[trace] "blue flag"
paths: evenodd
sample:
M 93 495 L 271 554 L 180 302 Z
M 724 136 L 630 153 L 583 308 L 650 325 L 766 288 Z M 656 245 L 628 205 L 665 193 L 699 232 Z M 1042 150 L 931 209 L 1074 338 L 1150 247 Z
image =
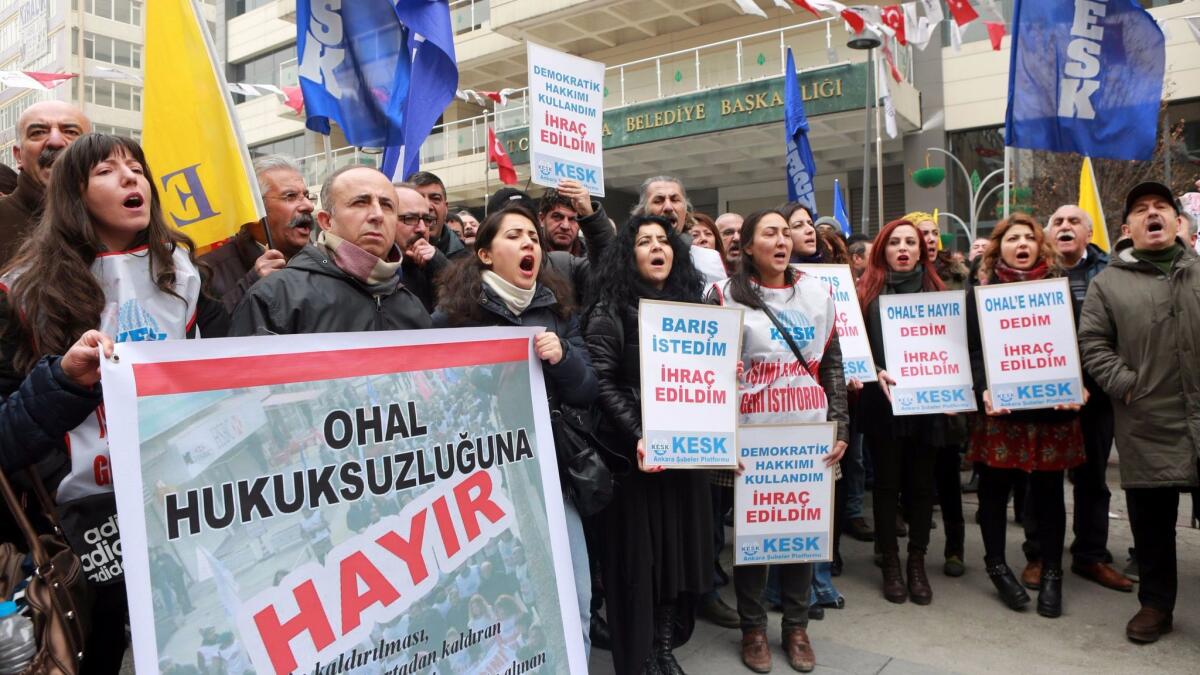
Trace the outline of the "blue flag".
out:
M 1006 119 L 1006 144 L 1014 147 L 1076 153 L 1093 157 L 1133 160 L 1149 160 L 1155 148 L 1165 62 L 1164 38 L 1155 20 L 1134 0 L 1108 0 L 1105 4 L 1087 0 L 1016 0 L 1012 24 L 1009 96 Z
M 807 136 L 809 126 L 803 106 L 803 102 L 799 84 L 797 79 L 793 56 L 790 47 L 787 52 L 785 79 L 785 107 L 786 157 L 788 196 L 789 201 L 801 201 L 813 209 L 811 216 L 816 217 L 813 179 L 815 175 L 815 163 Z
M 454 45 L 454 34 L 447 0 L 398 0 L 395 5 L 400 21 L 409 29 L 408 46 L 412 58 L 411 87 L 406 106 L 403 143 L 397 148 L 389 147 L 384 156 L 383 172 L 390 176 L 406 177 L 419 170 L 419 149 L 446 107 L 455 96 L 458 83 L 458 73 Z M 386 166 L 390 158 L 393 165 Z
M 405 125 L 404 112 L 410 84 L 410 60 L 404 47 L 407 35 L 391 0 L 297 0 L 297 34 L 298 74 L 305 105 L 307 128 L 329 136 L 332 121 L 339 126 L 350 144 L 362 147 L 382 147 L 403 142 Z
M 833 216 L 840 224 L 842 233 L 848 238 L 851 234 L 851 225 L 840 188 L 839 180 L 835 178 L 833 205 Z

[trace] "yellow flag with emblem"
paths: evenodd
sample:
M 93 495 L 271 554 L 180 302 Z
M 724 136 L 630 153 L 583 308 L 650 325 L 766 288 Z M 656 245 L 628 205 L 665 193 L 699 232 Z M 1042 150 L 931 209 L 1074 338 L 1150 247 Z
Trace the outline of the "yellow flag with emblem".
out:
M 1090 216 L 1092 223 L 1092 235 L 1090 243 L 1094 244 L 1106 253 L 1110 250 L 1109 235 L 1103 213 L 1101 200 L 1090 157 L 1084 157 L 1081 169 L 1079 184 L 1079 208 Z
M 217 64 L 210 37 L 194 0 L 156 0 L 146 3 L 142 143 L 159 192 L 162 209 L 167 222 L 181 229 L 203 250 L 235 234 L 240 225 L 260 219 L 261 201 L 247 150 L 241 138 L 223 76 Z

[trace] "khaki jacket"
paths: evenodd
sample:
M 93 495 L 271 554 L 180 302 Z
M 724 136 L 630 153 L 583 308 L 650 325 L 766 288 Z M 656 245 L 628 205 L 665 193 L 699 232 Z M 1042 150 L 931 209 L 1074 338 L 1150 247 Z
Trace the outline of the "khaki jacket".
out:
M 1134 259 L 1131 241 L 1119 241 L 1108 268 L 1095 277 L 1088 291 L 1080 316 L 1079 341 L 1083 366 L 1112 400 L 1116 445 L 1119 454 L 1122 488 L 1193 486 L 1198 482 L 1197 459 L 1200 448 L 1200 270 L 1199 256 L 1187 245 L 1166 277 L 1155 265 Z

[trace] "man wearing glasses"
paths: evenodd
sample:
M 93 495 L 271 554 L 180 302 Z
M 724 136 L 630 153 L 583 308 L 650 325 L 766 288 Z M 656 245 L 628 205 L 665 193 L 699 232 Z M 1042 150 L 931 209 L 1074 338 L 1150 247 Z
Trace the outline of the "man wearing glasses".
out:
M 427 311 L 433 313 L 436 301 L 436 288 L 433 280 L 450 264 L 448 258 L 429 241 L 429 230 L 438 218 L 425 195 L 411 183 L 402 183 L 395 186 L 396 191 L 398 219 L 396 231 L 396 244 L 404 254 L 399 274 L 402 283 L 421 300 Z
M 308 190 L 299 167 L 292 159 L 279 155 L 267 155 L 255 160 L 254 167 L 265 207 L 266 218 L 242 226 L 238 233 L 201 258 L 212 270 L 211 291 L 231 314 L 251 285 L 281 268 L 308 243 L 316 225 L 314 214 L 316 198 Z

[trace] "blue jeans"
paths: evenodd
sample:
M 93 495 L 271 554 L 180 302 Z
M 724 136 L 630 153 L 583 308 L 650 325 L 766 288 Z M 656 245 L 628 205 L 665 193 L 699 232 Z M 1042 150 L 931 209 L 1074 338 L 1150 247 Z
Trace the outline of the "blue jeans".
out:
M 863 500 L 865 489 L 866 469 L 864 465 L 863 454 L 864 435 L 860 432 L 852 433 L 850 442 L 841 464 L 843 472 L 845 489 L 847 490 L 845 508 L 846 519 L 863 517 Z
M 588 553 L 581 517 L 569 499 L 564 499 L 564 510 L 568 540 L 570 551 L 585 653 L 585 659 L 590 656 L 591 576 Z
M 813 576 L 810 599 L 810 605 L 827 604 L 834 604 L 842 596 L 834 586 L 832 581 L 831 566 L 830 562 L 813 563 Z

